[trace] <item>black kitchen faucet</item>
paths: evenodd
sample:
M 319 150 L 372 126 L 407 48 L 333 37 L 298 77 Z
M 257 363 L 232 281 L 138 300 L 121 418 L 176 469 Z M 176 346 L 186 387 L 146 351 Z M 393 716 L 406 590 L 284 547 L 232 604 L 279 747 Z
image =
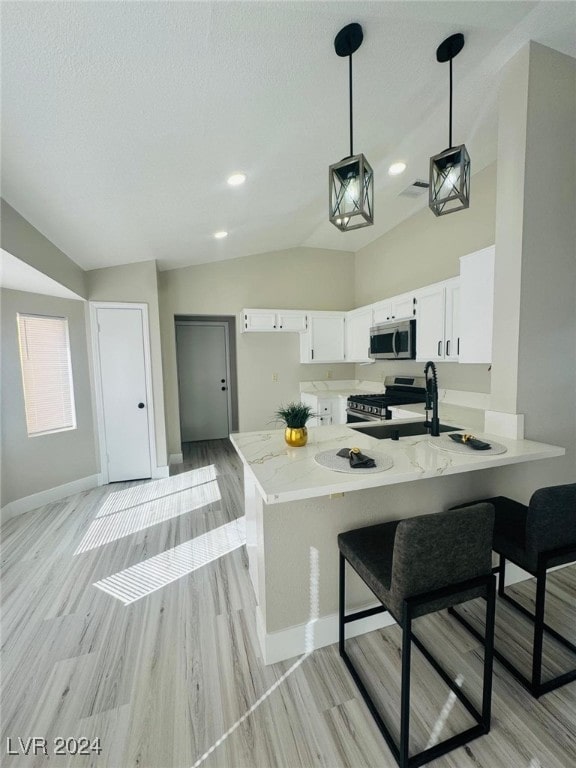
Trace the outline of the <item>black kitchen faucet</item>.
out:
M 440 435 L 438 411 L 438 389 L 436 368 L 433 361 L 426 362 L 424 371 L 426 384 L 426 399 L 425 403 L 426 417 L 426 424 L 430 429 L 430 435 L 435 437 Z M 428 420 L 428 411 L 432 409 L 432 419 Z

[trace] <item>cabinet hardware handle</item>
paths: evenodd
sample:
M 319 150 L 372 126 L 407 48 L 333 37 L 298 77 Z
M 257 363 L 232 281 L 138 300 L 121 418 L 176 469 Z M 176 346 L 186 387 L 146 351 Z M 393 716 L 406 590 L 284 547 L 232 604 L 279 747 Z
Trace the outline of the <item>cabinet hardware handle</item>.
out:
M 437 352 L 437 356 L 440 357 L 441 355 L 441 346 L 442 342 L 440 340 L 438 343 Z
M 273 326 L 274 330 L 277 326 L 275 325 Z
M 145 405 L 143 402 L 139 402 L 138 404 L 138 408 L 141 409 L 142 409 L 146 406 Z
M 314 351 L 312 348 L 311 353 L 311 359 L 314 359 Z
M 460 344 L 460 337 L 458 337 L 457 342 L 457 353 L 459 356 Z
M 450 340 L 447 340 L 446 343 L 446 356 L 450 356 Z
M 284 328 L 283 327 L 283 325 L 280 325 L 280 329 Z
M 226 388 L 224 385 L 222 388 L 221 386 L 221 391 L 225 391 L 226 389 Z
M 221 379 L 221 383 L 224 384 L 225 383 L 225 379 Z

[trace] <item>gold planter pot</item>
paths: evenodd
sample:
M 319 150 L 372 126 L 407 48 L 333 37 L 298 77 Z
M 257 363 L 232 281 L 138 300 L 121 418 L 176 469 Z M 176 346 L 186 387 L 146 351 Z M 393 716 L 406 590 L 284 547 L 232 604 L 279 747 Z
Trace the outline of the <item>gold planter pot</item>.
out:
M 307 443 L 308 435 L 306 427 L 299 428 L 295 428 L 285 427 L 285 440 L 287 444 L 293 447 L 299 447 L 303 446 Z

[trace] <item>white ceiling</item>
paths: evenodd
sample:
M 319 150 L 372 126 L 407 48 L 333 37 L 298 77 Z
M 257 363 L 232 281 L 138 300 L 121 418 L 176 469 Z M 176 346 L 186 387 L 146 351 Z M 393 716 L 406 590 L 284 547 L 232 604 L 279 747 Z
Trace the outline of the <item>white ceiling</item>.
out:
M 468 144 L 474 173 L 495 160 L 497 77 L 502 65 L 530 38 L 576 57 L 576 4 L 572 2 L 489 2 L 435 0 L 428 2 L 225 2 L 2 2 L 2 193 L 6 200 L 66 254 L 85 269 L 157 258 L 163 270 L 302 245 L 356 251 L 426 204 L 425 196 L 415 201 L 397 196 L 413 179 L 427 177 L 428 157 L 447 147 L 448 66 L 436 63 L 435 48 L 448 35 L 462 30 L 467 45 L 455 61 L 454 140 Z M 328 165 L 348 154 L 347 61 L 335 55 L 332 41 L 340 28 L 353 20 L 362 23 L 365 41 L 354 57 L 355 151 L 363 151 L 376 175 L 375 226 L 342 234 L 327 221 Z M 394 179 L 386 174 L 390 162 L 403 159 L 409 166 L 405 174 Z M 226 176 L 239 169 L 248 175 L 245 186 L 229 189 Z M 212 233 L 223 228 L 229 232 L 227 240 L 214 241 Z

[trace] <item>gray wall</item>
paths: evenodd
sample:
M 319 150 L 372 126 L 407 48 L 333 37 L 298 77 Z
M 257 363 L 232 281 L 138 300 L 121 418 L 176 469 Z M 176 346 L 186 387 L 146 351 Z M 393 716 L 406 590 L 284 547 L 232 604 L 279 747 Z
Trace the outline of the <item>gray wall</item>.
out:
M 87 298 L 85 273 L 82 269 L 37 230 L 5 201 L 1 199 L 1 247 L 5 250 L 73 291 L 80 296 Z
M 86 272 L 88 298 L 92 301 L 125 302 L 144 303 L 148 305 L 152 378 L 157 465 L 164 467 L 167 463 L 166 438 L 160 328 L 158 293 L 158 274 L 155 260 L 93 270 Z
M 510 468 L 500 473 L 501 491 L 525 501 L 536 487 L 576 481 L 576 60 L 535 43 L 530 43 L 511 60 L 503 72 L 500 103 L 498 210 L 496 233 L 496 272 L 492 409 L 502 413 L 524 413 L 526 438 L 565 446 L 566 458 L 536 464 L 533 468 Z
M 242 308 L 350 309 L 354 306 L 354 258 L 351 253 L 320 249 L 299 248 L 290 250 L 256 255 L 239 259 L 161 272 L 159 278 L 163 365 L 169 455 L 181 452 L 174 323 L 174 315 L 238 315 Z M 240 432 L 270 428 L 270 420 L 279 404 L 299 397 L 299 381 L 324 379 L 331 370 L 333 379 L 354 379 L 354 366 L 347 364 L 325 365 L 299 365 L 299 336 L 295 333 L 239 333 L 237 322 L 237 343 L 239 418 Z M 278 382 L 272 382 L 272 373 L 278 373 Z
M 1 415 L 2 431 L 2 466 L 1 507 L 13 501 L 99 472 L 94 430 L 88 357 L 84 302 L 2 289 L 1 294 L 1 359 L 2 381 Z M 77 424 L 76 430 L 29 438 L 27 433 L 19 353 L 16 312 L 64 316 L 68 318 Z

